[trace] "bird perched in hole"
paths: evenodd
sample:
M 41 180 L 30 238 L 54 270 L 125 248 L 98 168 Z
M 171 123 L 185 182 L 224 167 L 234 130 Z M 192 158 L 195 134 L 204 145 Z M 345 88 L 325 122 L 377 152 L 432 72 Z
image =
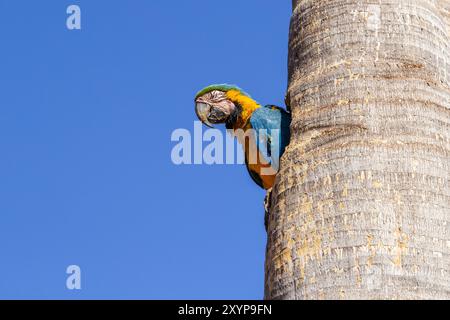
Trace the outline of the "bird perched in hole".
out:
M 271 189 L 274 184 L 276 174 L 279 168 L 279 160 L 290 141 L 290 127 L 291 117 L 289 103 L 286 103 L 288 111 L 273 105 L 261 106 L 238 86 L 223 84 L 209 86 L 198 92 L 195 98 L 195 109 L 197 116 L 202 123 L 210 127 L 216 124 L 225 124 L 226 128 L 232 131 L 244 149 L 245 161 L 248 172 L 255 183 L 266 190 Z

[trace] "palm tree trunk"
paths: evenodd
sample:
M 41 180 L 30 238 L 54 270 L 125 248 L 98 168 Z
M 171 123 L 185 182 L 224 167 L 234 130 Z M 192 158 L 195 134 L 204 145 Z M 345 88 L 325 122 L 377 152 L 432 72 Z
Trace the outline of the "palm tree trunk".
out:
M 437 0 L 294 0 L 289 43 L 289 90 L 293 115 L 291 144 L 283 156 L 281 169 L 271 195 L 266 262 L 265 297 L 271 299 L 450 299 L 450 39 L 450 1 Z

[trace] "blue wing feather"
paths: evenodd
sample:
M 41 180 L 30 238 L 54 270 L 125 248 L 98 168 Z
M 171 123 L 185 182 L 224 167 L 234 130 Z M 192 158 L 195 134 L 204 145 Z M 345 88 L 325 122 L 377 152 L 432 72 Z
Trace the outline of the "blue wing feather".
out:
M 278 170 L 279 166 L 279 159 L 282 155 L 286 147 L 289 143 L 290 137 L 290 129 L 291 115 L 283 109 L 272 105 L 268 105 L 254 111 L 250 119 L 250 123 L 253 129 L 255 130 L 257 146 L 258 150 L 260 150 L 266 161 L 270 163 L 272 167 Z M 277 154 L 272 154 L 275 150 L 279 150 L 279 154 Z M 277 132 L 273 131 L 275 130 L 280 130 Z

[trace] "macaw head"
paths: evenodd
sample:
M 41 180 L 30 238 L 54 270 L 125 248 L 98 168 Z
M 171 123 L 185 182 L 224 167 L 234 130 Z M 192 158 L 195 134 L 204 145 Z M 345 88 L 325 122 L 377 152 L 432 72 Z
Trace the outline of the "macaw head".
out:
M 260 106 L 246 93 L 238 87 L 233 85 L 222 84 L 220 85 L 212 85 L 205 88 L 198 92 L 195 98 L 195 109 L 197 116 L 201 122 L 212 128 L 214 124 L 225 124 L 227 128 L 231 129 L 232 128 L 236 129 L 244 126 L 250 117 L 252 112 Z

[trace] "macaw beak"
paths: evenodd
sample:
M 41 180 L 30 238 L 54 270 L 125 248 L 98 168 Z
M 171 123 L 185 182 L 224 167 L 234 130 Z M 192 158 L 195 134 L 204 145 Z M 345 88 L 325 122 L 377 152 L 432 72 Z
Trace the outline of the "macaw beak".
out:
M 208 127 L 213 128 L 213 126 L 208 119 L 211 109 L 211 106 L 205 103 L 197 102 L 196 104 L 195 111 L 199 120 Z

